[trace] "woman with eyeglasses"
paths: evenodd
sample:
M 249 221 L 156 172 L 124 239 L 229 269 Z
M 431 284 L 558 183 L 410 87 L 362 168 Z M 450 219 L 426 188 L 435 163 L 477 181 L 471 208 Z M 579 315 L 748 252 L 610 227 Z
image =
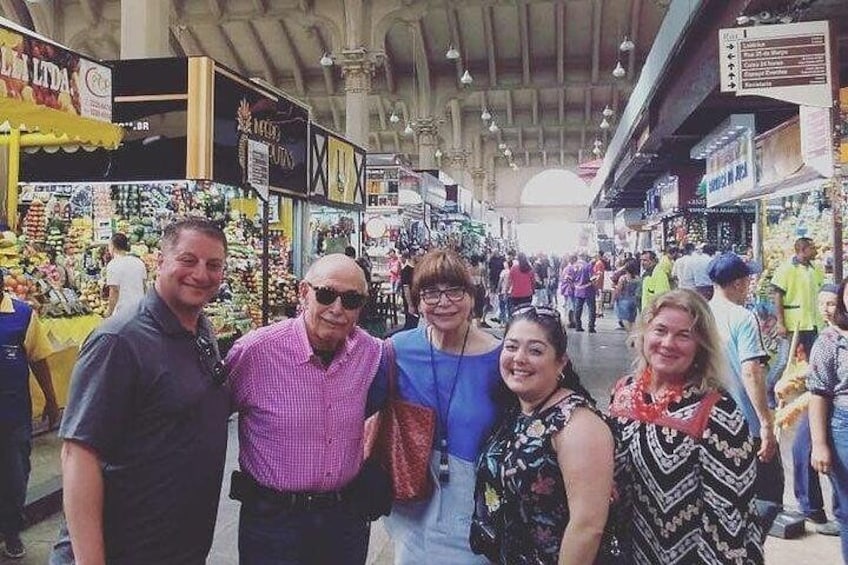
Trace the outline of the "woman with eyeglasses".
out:
M 456 253 L 446 250 L 432 250 L 416 264 L 411 295 L 426 323 L 420 327 L 395 334 L 391 339 L 396 354 L 398 391 L 402 399 L 434 409 L 437 417 L 436 436 L 433 443 L 430 471 L 433 488 L 429 498 L 420 502 L 396 503 L 385 523 L 394 545 L 395 564 L 449 563 L 455 565 L 488 563 L 485 559 L 473 554 L 468 545 L 475 476 L 475 462 L 498 413 L 498 371 L 499 341 L 472 323 L 474 286 L 466 262 Z
M 634 372 L 615 384 L 610 410 L 618 440 L 615 479 L 621 501 L 621 523 L 627 526 L 622 536 L 624 550 L 636 564 L 681 563 L 763 563 L 762 540 L 754 503 L 754 483 L 756 476 L 756 450 L 742 412 L 725 389 L 723 347 L 707 302 L 693 290 L 675 290 L 659 296 L 646 307 L 634 333 Z
M 500 372 L 503 382 L 512 394 L 512 405 L 489 438 L 478 463 L 474 523 L 471 534 L 471 546 L 497 564 L 590 564 L 596 557 L 606 521 L 612 492 L 614 441 L 610 430 L 574 371 L 566 352 L 567 338 L 557 311 L 547 308 L 526 306 L 515 311 L 507 327 L 500 359 Z

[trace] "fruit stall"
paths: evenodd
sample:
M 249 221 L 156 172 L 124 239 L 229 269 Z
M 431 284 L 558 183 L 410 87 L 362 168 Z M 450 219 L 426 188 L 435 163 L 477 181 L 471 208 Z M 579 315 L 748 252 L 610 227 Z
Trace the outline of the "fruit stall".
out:
M 0 223 L 9 228 L 0 235 L 0 265 L 6 274 L 3 279 L 4 290 L 33 304 L 45 319 L 44 324 L 56 352 L 48 359 L 60 404 L 66 398 L 68 377 L 80 343 L 100 321 L 99 316 L 81 299 L 80 294 L 69 287 L 61 253 L 55 251 L 74 244 L 87 225 L 76 225 L 74 232 L 62 234 L 47 218 L 65 215 L 67 210 L 48 200 L 35 204 L 28 219 L 19 222 L 19 185 L 22 155 L 38 150 L 85 153 L 100 148 L 105 153 L 119 145 L 123 131 L 112 124 L 112 68 L 87 58 L 8 20 L 0 18 L 0 46 L 3 52 L 3 64 L 0 70 L 0 115 L 8 127 L 0 133 L 0 158 L 4 160 L 6 175 L 0 182 Z M 43 405 L 40 388 L 32 381 L 34 412 L 40 415 Z
M 297 301 L 297 277 L 302 265 L 299 242 L 303 231 L 300 227 L 307 194 L 306 172 L 308 111 L 277 91 L 242 78 L 207 58 L 161 59 L 114 62 L 115 119 L 123 129 L 124 141 L 116 151 L 36 151 L 22 156 L 20 196 L 14 209 L 22 215 L 21 232 L 15 242 L 25 272 L 42 292 L 55 264 L 54 279 L 68 280 L 61 292 L 49 292 L 40 299 L 45 314 L 59 315 L 48 322 L 77 325 L 87 316 L 96 321 L 104 308 L 102 270 L 108 260 L 106 243 L 115 232 L 125 233 L 131 241 L 131 250 L 148 265 L 150 283 L 154 280 L 162 227 L 179 216 L 200 215 L 215 220 L 224 229 L 229 245 L 227 276 L 218 297 L 207 308 L 224 352 L 236 337 L 253 328 L 294 312 Z

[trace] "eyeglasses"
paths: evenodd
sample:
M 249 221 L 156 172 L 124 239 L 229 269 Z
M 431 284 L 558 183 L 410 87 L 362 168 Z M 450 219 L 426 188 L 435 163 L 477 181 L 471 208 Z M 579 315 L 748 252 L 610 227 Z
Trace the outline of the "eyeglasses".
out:
M 227 374 L 225 365 L 220 359 L 212 341 L 202 335 L 198 335 L 195 341 L 195 345 L 198 351 L 200 363 L 207 371 L 211 376 L 215 385 L 220 386 L 226 381 Z
M 356 310 L 364 305 L 368 297 L 361 294 L 355 291 L 348 291 L 340 292 L 334 289 L 327 287 L 319 287 L 307 282 L 308 286 L 313 289 L 317 302 L 322 305 L 328 306 L 333 304 L 337 298 L 341 298 L 341 304 L 344 309 L 349 310 Z
M 423 289 L 420 293 L 421 300 L 426 304 L 432 306 L 438 305 L 442 296 L 445 296 L 449 302 L 454 303 L 463 299 L 466 293 L 466 289 L 462 287 L 450 287 L 452 288 L 443 289 L 433 288 Z

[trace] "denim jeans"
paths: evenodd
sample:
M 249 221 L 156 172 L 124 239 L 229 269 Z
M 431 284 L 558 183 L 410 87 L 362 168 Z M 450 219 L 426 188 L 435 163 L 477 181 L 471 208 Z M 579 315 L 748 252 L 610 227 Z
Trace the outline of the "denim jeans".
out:
M 596 293 L 590 289 L 588 296 L 584 298 L 582 297 L 575 297 L 575 316 L 574 314 L 576 328 L 583 329 L 582 318 L 584 305 L 588 305 L 588 313 L 589 317 L 588 322 L 588 326 L 590 330 L 595 329 L 596 317 Z
M 805 411 L 799 419 L 795 432 L 795 436 L 792 447 L 793 461 L 794 493 L 802 513 L 808 516 L 822 513 L 824 506 L 819 474 L 812 468 L 810 462 L 812 447 L 808 413 Z
M 291 509 L 260 501 L 242 503 L 239 524 L 239 562 L 244 565 L 364 565 L 366 561 L 371 525 L 358 516 L 350 504 L 344 502 L 329 508 Z
M 30 421 L 25 424 L 11 426 L 4 424 L 0 424 L 0 531 L 5 535 L 17 535 L 23 530 L 23 512 L 31 466 L 30 462 L 32 427 Z
M 789 338 L 778 338 L 775 356 L 772 360 L 766 377 L 767 397 L 769 408 L 774 409 L 778 406 L 775 395 L 775 385 L 782 375 L 786 367 L 789 360 L 789 352 L 791 341 Z
M 833 488 L 835 501 L 839 503 L 834 511 L 841 530 L 841 545 L 843 560 L 848 565 L 848 408 L 835 407 L 832 412 L 830 422 L 830 435 L 832 467 L 829 477 Z

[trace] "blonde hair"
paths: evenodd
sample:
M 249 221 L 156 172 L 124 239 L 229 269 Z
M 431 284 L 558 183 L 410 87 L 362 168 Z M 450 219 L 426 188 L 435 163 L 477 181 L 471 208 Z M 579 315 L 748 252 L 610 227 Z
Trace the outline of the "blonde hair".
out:
M 690 331 L 697 344 L 697 350 L 691 367 L 687 376 L 687 381 L 695 386 L 698 391 L 703 393 L 713 390 L 726 390 L 728 383 L 726 376 L 728 372 L 723 345 L 715 324 L 714 318 L 708 304 L 701 295 L 694 291 L 686 289 L 678 289 L 660 295 L 643 311 L 632 335 L 632 345 L 636 350 L 633 367 L 636 374 L 640 374 L 649 366 L 644 351 L 644 337 L 652 322 L 663 309 L 670 308 L 680 310 L 690 315 L 693 321 Z

